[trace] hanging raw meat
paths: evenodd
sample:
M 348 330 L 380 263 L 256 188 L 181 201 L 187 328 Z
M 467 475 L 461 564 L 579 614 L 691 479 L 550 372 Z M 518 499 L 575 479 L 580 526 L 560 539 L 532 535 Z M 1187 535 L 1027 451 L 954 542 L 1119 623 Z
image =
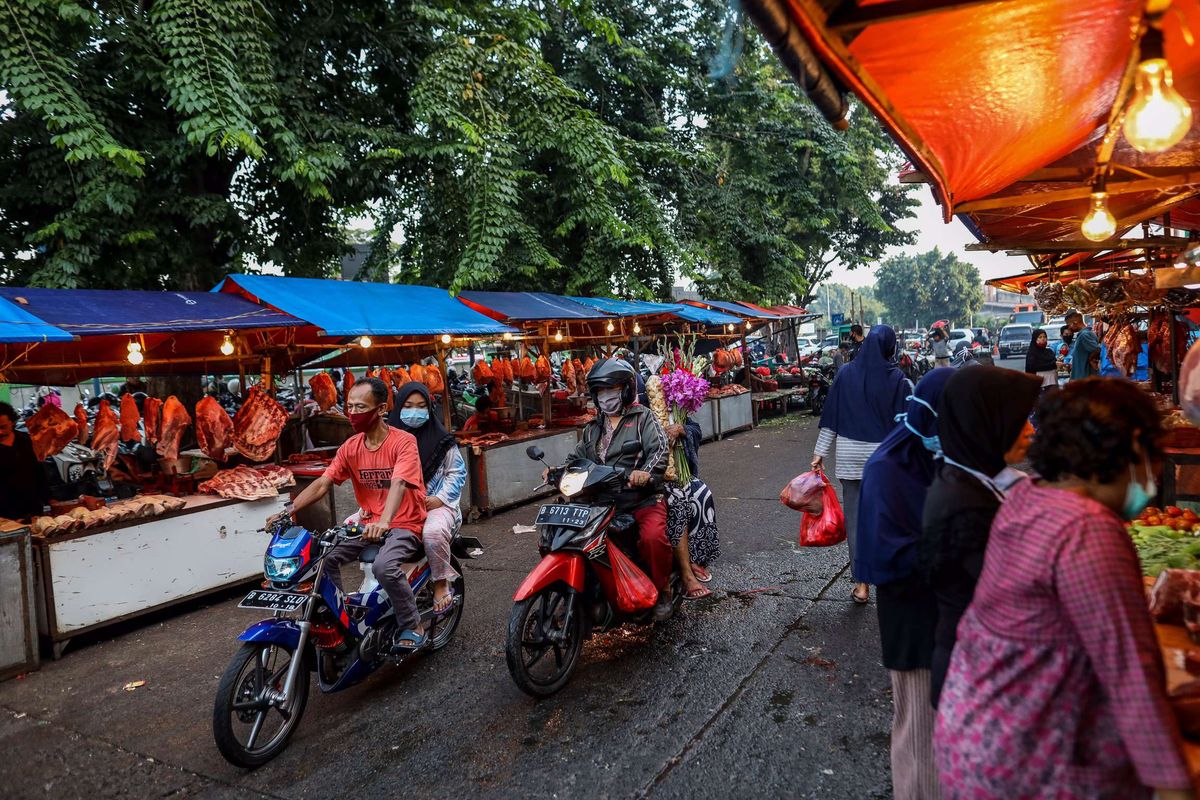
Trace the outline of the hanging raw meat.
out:
M 348 370 L 345 370 L 343 377 L 343 412 L 349 414 L 346 411 L 346 406 L 348 403 L 350 391 L 356 380 L 355 376 Z
M 140 441 L 141 436 L 138 427 L 138 423 L 140 419 L 140 413 L 137 407 L 136 401 L 131 393 L 127 393 L 121 396 L 120 407 L 120 432 L 119 437 L 121 441 Z
M 1149 357 L 1150 363 L 1155 369 L 1166 375 L 1171 375 L 1173 372 L 1170 354 L 1170 322 L 1172 314 L 1168 312 L 1155 313 L 1151 321 L 1148 332 Z M 1188 338 L 1188 327 L 1186 323 L 1176 321 L 1177 350 L 1176 357 L 1177 364 L 1182 362 L 1186 352 Z
M 572 360 L 573 368 L 576 378 L 577 383 L 581 392 L 583 391 L 586 385 L 587 375 L 588 374 L 583 362 L 580 359 L 576 358 Z
M 161 412 L 163 404 L 160 399 L 148 396 L 143 402 L 143 424 L 146 442 L 153 445 L 159 440 L 161 427 Z
M 88 420 L 86 410 L 81 403 L 77 403 L 74 410 L 74 417 L 78 430 L 75 441 L 82 445 L 86 445 L 89 434 Z
M 439 395 L 444 393 L 445 389 L 445 382 L 439 366 L 435 365 L 430 365 L 424 369 L 424 381 L 423 381 L 433 395 Z
M 585 375 L 589 374 L 595 365 L 595 361 L 590 356 L 584 364 L 584 371 Z
M 550 381 L 552 373 L 551 365 L 547 357 L 543 354 L 538 357 L 535 367 L 537 382 L 542 383 Z
M 330 375 L 325 372 L 320 372 L 312 377 L 309 382 L 313 398 L 322 412 L 327 411 L 337 404 L 337 390 Z
M 91 441 L 91 449 L 104 453 L 105 457 L 104 464 L 106 469 L 110 468 L 114 462 L 116 457 L 119 443 L 119 420 L 107 400 L 101 400 L 99 405 Z
M 489 397 L 494 407 L 500 408 L 506 406 L 507 402 L 507 394 L 502 382 L 494 382 L 491 386 L 489 393 Z
M 532 382 L 536 381 L 537 375 L 534 363 L 527 355 L 521 360 L 520 369 L 520 377 L 522 381 L 528 382 Z
M 1120 372 L 1127 378 L 1136 374 L 1137 361 L 1140 350 L 1140 339 L 1137 330 L 1128 321 L 1120 321 L 1113 325 L 1104 339 L 1104 343 L 1108 349 L 1109 357 Z
M 159 439 L 156 449 L 161 459 L 174 460 L 178 458 L 180 445 L 184 432 L 191 423 L 191 419 L 182 402 L 175 396 L 171 394 L 164 403 L 162 408 L 161 427 Z
M 47 402 L 26 422 L 27 429 L 32 441 L 33 449 L 38 460 L 44 459 L 60 452 L 77 437 L 79 431 L 77 422 L 59 407 Z
M 233 436 L 232 443 L 239 453 L 256 462 L 266 461 L 275 450 L 281 432 L 288 419 L 288 413 L 275 399 L 259 387 L 251 387 L 249 396 L 233 420 Z
M 490 383 L 494 377 L 494 373 L 491 367 L 485 360 L 481 358 L 475 362 L 472 372 L 472 376 L 474 381 L 477 386 L 484 386 Z
M 406 384 L 412 381 L 410 374 L 403 366 L 398 366 L 391 374 L 393 386 L 398 390 Z
M 576 394 L 578 388 L 572 359 L 568 358 L 564 360 L 561 369 L 561 374 L 567 389 L 570 394 Z
M 392 392 L 391 390 L 392 380 L 390 371 L 386 367 L 382 367 L 379 373 L 379 377 L 388 389 L 388 398 L 384 406 L 390 409 L 392 405 Z
M 195 410 L 195 419 L 196 435 L 200 449 L 213 460 L 223 464 L 226 458 L 226 448 L 230 445 L 233 432 L 233 422 L 228 413 L 215 398 L 206 395 L 197 404 Z M 251 393 L 257 390 L 256 386 Z

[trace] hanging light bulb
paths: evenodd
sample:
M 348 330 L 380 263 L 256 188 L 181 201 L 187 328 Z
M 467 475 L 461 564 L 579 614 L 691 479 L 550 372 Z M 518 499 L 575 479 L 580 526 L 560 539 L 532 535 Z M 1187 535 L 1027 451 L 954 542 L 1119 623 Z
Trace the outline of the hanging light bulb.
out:
M 732 332 L 733 328 L 733 327 L 732 323 L 725 325 L 726 331 L 727 332 Z
M 1192 111 L 1187 100 L 1174 89 L 1172 71 L 1164 56 L 1162 30 L 1151 26 L 1142 37 L 1140 59 L 1136 73 L 1136 87 L 1134 97 L 1127 110 L 1123 128 L 1126 139 L 1137 150 L 1144 153 L 1162 152 L 1176 144 L 1187 135 L 1192 119 Z
M 513 339 L 513 335 L 509 332 L 505 332 L 502 337 L 504 341 L 510 341 Z
M 366 335 L 364 335 L 359 338 L 358 342 L 361 347 L 366 348 L 370 348 L 373 343 L 371 337 Z
M 611 333 L 615 330 L 615 326 L 613 322 L 610 320 L 607 324 L 606 328 L 609 333 Z
M 747 320 L 745 324 L 746 329 L 748 330 L 752 329 L 752 325 L 751 321 Z
M 633 328 L 633 332 L 636 336 L 641 333 L 640 323 L 635 322 Z
M 1092 241 L 1100 242 L 1108 239 L 1114 235 L 1117 225 L 1116 220 L 1108 208 L 1107 203 L 1108 194 L 1104 191 L 1100 190 L 1092 193 L 1090 210 L 1084 218 L 1081 225 L 1081 231 L 1084 237 Z
M 127 359 L 130 364 L 135 366 L 141 364 L 144 360 L 144 355 L 141 351 L 140 346 L 137 346 L 137 349 L 130 348 Z
M 135 340 L 131 340 L 127 345 L 127 352 L 131 353 L 136 352 L 141 352 L 142 348 L 141 344 Z
M 443 334 L 441 337 L 441 342 L 444 344 L 450 344 L 452 340 L 451 334 Z
M 561 329 L 556 332 L 556 333 L 554 338 L 556 342 L 561 342 L 563 339 L 563 334 Z
M 227 334 L 224 336 L 224 340 L 220 346 L 220 353 L 226 356 L 230 356 L 234 353 L 235 349 L 231 336 Z

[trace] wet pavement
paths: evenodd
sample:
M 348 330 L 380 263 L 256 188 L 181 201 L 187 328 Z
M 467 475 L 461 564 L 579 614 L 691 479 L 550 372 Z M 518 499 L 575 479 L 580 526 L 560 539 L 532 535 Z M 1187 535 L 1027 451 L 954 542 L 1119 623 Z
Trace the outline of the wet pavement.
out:
M 881 665 L 874 610 L 852 604 L 845 546 L 804 551 L 794 546 L 800 516 L 778 504 L 779 487 L 808 464 L 817 429 L 809 417 L 791 417 L 702 447 L 702 473 L 716 495 L 724 557 L 714 565 L 713 598 L 686 604 L 683 613 L 662 626 L 603 634 L 588 642 L 573 680 L 559 695 L 538 702 L 520 692 L 510 679 L 502 652 L 513 590 L 538 557 L 532 537 L 512 534 L 512 525 L 531 523 L 535 505 L 519 508 L 466 528 L 485 543 L 487 556 L 466 566 L 467 593 L 463 621 L 453 642 L 442 651 L 398 667 L 385 667 L 357 687 L 326 697 L 314 690 L 296 735 L 282 756 L 254 772 L 231 767 L 211 742 L 211 708 L 216 684 L 235 648 L 235 637 L 255 615 L 237 608 L 233 594 L 136 623 L 68 650 L 64 658 L 18 680 L 0 684 L 0 746 L 4 797 L 390 798 L 394 796 L 512 798 L 885 798 L 891 795 L 888 762 L 890 691 Z M 122 687 L 140 679 L 147 683 L 129 692 Z

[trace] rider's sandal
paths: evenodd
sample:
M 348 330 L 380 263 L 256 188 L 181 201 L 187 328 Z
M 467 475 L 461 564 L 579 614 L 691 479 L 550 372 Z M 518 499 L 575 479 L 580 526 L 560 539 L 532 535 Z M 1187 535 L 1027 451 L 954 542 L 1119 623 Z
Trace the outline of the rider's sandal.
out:
M 391 649 L 393 655 L 415 652 L 424 647 L 428 641 L 428 633 L 424 632 L 419 634 L 410 628 L 397 634 Z
M 711 581 L 713 576 L 707 568 L 700 565 L 692 564 L 692 571 L 695 578 L 702 583 L 707 583 Z
M 711 596 L 712 592 L 706 587 L 701 586 L 685 591 L 684 595 L 684 599 L 689 600 L 699 600 Z
M 457 594 L 451 589 L 448 593 L 449 604 L 445 608 L 439 611 L 434 609 L 431 615 L 435 618 L 439 618 L 450 614 L 455 608 L 458 602 Z

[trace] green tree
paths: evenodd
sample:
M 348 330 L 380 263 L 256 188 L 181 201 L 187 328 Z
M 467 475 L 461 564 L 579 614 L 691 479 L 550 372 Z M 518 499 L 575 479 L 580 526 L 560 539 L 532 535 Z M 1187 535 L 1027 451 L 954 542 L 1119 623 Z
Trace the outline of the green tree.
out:
M 888 318 L 895 324 L 906 326 L 918 323 L 925 327 L 940 319 L 946 319 L 955 324 L 968 324 L 983 304 L 982 282 L 978 270 L 950 253 L 943 254 L 937 248 L 914 256 L 898 256 L 887 259 L 880 266 L 876 275 L 876 295 L 888 310 Z
M 886 317 L 884 306 L 876 297 L 874 287 L 852 288 L 844 284 L 824 282 L 816 289 L 814 296 L 808 307 L 813 313 L 830 314 L 841 313 L 846 320 L 862 318 L 869 322 Z M 861 306 L 862 310 L 861 316 L 858 310 Z

